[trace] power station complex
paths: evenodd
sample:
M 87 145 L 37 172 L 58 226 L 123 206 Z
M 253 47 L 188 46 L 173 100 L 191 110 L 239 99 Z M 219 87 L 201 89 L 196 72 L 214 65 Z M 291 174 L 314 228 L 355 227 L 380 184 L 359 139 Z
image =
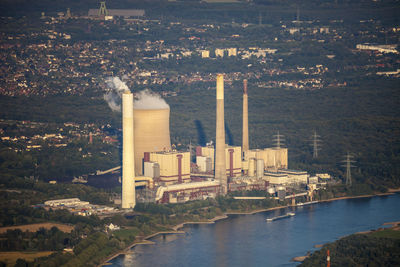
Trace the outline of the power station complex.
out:
M 140 197 L 135 192 L 146 192 L 146 201 L 161 203 L 175 203 L 198 199 L 212 198 L 220 194 L 224 195 L 228 192 L 240 190 L 267 190 L 271 193 L 276 187 L 288 184 L 299 183 L 307 184 L 308 172 L 288 170 L 288 149 L 279 147 L 260 149 L 250 149 L 248 131 L 248 98 L 247 79 L 243 83 L 243 127 L 242 146 L 228 146 L 225 142 L 224 99 L 224 79 L 222 74 L 218 74 L 216 84 L 216 133 L 215 146 L 196 147 L 196 162 L 191 162 L 191 152 L 179 152 L 171 149 L 169 122 L 170 108 L 155 109 L 151 108 L 135 107 L 133 94 L 128 90 L 123 93 L 122 98 L 123 136 L 122 181 L 122 208 L 127 209 L 134 208 L 136 201 Z

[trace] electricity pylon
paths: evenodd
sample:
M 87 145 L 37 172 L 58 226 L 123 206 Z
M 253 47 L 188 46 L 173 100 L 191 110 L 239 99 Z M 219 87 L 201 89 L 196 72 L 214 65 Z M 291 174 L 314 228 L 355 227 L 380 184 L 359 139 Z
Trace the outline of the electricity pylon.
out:
M 320 146 L 321 148 L 321 140 L 318 138 L 320 138 L 319 134 L 318 136 L 316 132 L 314 129 L 314 133 L 312 137 L 313 154 L 313 158 L 316 159 L 318 156 L 318 151 L 322 150 L 321 149 Z
M 346 156 L 345 154 L 345 160 L 341 161 L 346 164 L 341 166 L 346 168 L 346 184 L 347 186 L 351 186 L 352 185 L 351 168 L 355 167 L 357 167 L 351 164 L 355 162 L 354 159 L 353 161 L 354 156 L 352 156 L 348 151 Z

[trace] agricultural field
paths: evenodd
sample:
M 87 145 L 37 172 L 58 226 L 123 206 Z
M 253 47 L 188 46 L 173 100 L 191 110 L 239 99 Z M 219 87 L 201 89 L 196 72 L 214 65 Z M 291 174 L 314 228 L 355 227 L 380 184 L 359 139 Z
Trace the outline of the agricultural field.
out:
M 15 252 L 0 252 L 0 262 L 3 262 L 7 264 L 7 266 L 14 266 L 16 263 L 18 259 L 23 259 L 28 262 L 30 262 L 34 261 L 34 259 L 41 257 L 45 257 L 50 255 L 55 252 L 51 251 L 31 252 L 23 252 L 17 251 Z
M 53 227 L 57 227 L 60 231 L 67 233 L 71 233 L 74 228 L 74 226 L 69 225 L 65 224 L 55 223 L 45 222 L 47 223 L 42 223 L 23 225 L 18 226 L 0 227 L 0 234 L 6 233 L 8 229 L 9 230 L 14 230 L 19 229 L 23 232 L 27 231 L 30 232 L 35 232 L 42 228 L 49 230 Z

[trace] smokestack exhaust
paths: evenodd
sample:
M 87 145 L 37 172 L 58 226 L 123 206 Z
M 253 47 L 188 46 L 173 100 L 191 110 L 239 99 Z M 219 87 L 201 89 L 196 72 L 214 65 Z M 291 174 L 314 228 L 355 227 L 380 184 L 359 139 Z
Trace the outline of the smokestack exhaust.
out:
M 217 74 L 216 91 L 216 133 L 215 166 L 215 179 L 219 181 L 221 185 L 222 190 L 222 194 L 227 194 L 227 179 L 226 172 L 225 149 L 225 138 L 224 107 L 224 85 L 223 74 Z
M 243 115 L 242 134 L 242 153 L 245 154 L 249 149 L 249 145 L 248 126 L 248 96 L 247 79 L 243 80 Z
M 135 196 L 135 175 L 134 152 L 134 138 L 133 105 L 133 94 L 127 89 L 122 96 L 122 113 L 123 119 L 122 123 L 123 131 L 123 137 L 122 174 L 122 208 L 127 209 L 134 208 L 136 203 Z

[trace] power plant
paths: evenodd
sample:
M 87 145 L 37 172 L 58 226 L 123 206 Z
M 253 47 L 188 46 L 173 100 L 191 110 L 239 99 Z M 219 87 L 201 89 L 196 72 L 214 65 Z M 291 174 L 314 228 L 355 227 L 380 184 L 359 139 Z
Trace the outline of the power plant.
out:
M 239 190 L 264 190 L 270 192 L 276 192 L 275 187 L 281 189 L 288 185 L 295 184 L 308 184 L 310 179 L 308 172 L 288 170 L 288 149 L 280 146 L 261 149 L 250 149 L 249 145 L 248 122 L 248 85 L 247 80 L 243 80 L 243 115 L 242 146 L 228 146 L 225 142 L 224 95 L 224 74 L 218 74 L 216 78 L 216 129 L 215 146 L 196 147 L 196 163 L 191 162 L 191 151 L 173 151 L 171 147 L 169 124 L 170 109 L 167 103 L 158 96 L 154 99 L 143 101 L 139 92 L 133 99 L 133 94 L 129 91 L 125 91 L 122 96 L 123 138 L 122 195 L 122 208 L 127 209 L 134 208 L 136 201 L 135 196 L 141 201 L 163 203 L 175 203 L 198 199 L 214 198 L 218 195 Z

